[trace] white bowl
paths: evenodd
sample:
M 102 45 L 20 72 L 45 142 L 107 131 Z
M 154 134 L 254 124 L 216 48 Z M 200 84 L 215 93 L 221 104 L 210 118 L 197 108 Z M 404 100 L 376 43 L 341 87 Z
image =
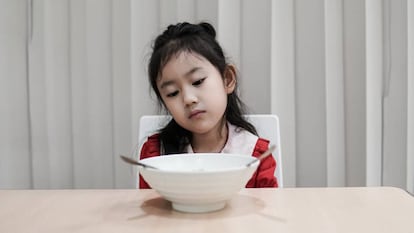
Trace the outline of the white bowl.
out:
M 167 200 L 171 201 L 173 209 L 184 212 L 198 213 L 214 211 L 224 208 L 227 201 L 241 189 L 245 186 L 259 165 L 260 161 L 254 157 L 246 155 L 215 153 L 198 153 L 194 154 L 181 154 L 167 155 L 148 158 L 140 160 L 142 163 L 156 167 L 157 169 L 139 167 L 140 173 L 148 184 Z M 246 166 L 250 161 L 256 161 L 250 166 Z

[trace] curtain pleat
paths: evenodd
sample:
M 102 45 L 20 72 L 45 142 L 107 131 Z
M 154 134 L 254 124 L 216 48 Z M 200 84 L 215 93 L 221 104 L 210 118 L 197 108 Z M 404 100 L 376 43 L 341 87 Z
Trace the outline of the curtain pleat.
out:
M 246 0 L 213 1 L 193 0 L 142 0 L 138 1 L 124 0 L 85 1 L 81 0 L 53 0 L 29 1 L 2 1 L 0 10 L 0 188 L 135 188 L 135 175 L 133 169 L 119 160 L 119 154 L 132 156 L 138 141 L 139 116 L 158 113 L 155 96 L 150 92 L 146 68 L 153 40 L 167 25 L 181 21 L 208 21 L 217 28 L 217 37 L 230 61 L 237 66 L 241 97 L 248 106 L 251 114 L 278 114 L 280 121 L 285 187 L 326 186 L 395 186 L 414 192 L 413 68 L 414 64 L 413 39 L 413 1 L 337 0 L 256 1 Z

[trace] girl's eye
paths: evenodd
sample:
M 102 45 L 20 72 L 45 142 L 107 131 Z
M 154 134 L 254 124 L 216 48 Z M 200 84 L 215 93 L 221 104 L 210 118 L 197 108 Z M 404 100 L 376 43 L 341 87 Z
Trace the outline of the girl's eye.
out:
M 193 81 L 193 86 L 198 86 L 202 84 L 206 78 L 201 78 L 203 79 L 198 80 L 194 82 Z
M 177 95 L 178 95 L 178 91 L 173 91 L 175 92 L 172 92 L 166 95 L 168 97 L 173 97 Z

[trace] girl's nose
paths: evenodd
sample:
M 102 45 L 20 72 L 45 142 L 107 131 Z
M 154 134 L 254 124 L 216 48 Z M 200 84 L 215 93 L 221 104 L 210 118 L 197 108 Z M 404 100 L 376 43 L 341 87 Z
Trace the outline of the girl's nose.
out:
M 190 105 L 194 104 L 198 102 L 198 99 L 195 93 L 191 90 L 186 89 L 188 90 L 182 90 L 183 101 L 185 105 Z

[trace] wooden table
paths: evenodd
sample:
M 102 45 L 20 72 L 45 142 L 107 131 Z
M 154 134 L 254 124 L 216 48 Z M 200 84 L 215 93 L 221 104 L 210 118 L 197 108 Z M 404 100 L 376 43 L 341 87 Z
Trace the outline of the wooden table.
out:
M 401 189 L 386 187 L 374 187 L 370 188 L 296 188 L 274 189 L 243 189 L 229 202 L 225 209 L 216 212 L 201 214 L 192 214 L 177 212 L 171 209 L 170 203 L 164 200 L 153 190 L 0 190 L 0 233 L 27 232 L 86 232 L 90 233 L 97 232 L 174 232 L 192 232 L 254 233 L 275 232 L 330 232 L 368 232 L 383 233 L 414 232 L 414 198 Z

